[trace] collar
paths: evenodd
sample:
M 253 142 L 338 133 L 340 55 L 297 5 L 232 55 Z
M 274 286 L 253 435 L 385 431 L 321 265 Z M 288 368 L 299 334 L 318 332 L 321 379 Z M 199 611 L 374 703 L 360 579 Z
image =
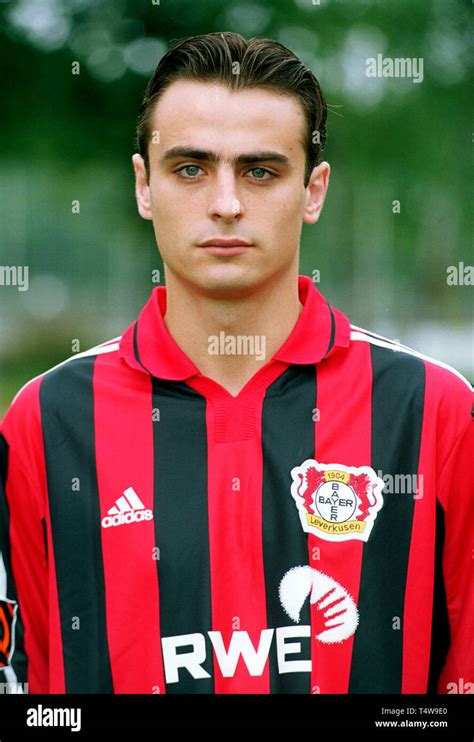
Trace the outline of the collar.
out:
M 201 375 L 199 370 L 179 346 L 169 333 L 163 320 L 166 310 L 166 287 L 156 287 L 138 317 L 123 334 L 120 342 L 119 353 L 132 368 L 145 372 L 157 378 L 172 380 L 183 380 L 195 375 Z M 270 362 L 275 360 L 291 364 L 311 364 L 320 362 L 333 353 L 337 347 L 347 347 L 350 342 L 350 323 L 348 318 L 340 311 L 331 306 L 324 296 L 315 288 L 313 281 L 307 276 L 301 274 L 298 278 L 298 290 L 303 309 L 290 335 L 274 355 Z

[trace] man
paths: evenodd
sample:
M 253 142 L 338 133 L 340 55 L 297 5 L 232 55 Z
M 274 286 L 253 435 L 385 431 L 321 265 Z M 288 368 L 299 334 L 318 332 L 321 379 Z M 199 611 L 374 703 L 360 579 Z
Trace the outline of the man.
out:
M 327 191 L 330 168 L 320 157 L 326 134 L 326 105 L 314 75 L 288 50 L 272 41 L 224 33 L 188 38 L 164 55 L 148 86 L 138 124 L 139 153 L 133 156 L 139 214 L 152 222 L 165 269 L 166 287 L 156 287 L 139 317 L 120 337 L 77 355 L 28 383 L 15 398 L 2 423 L 4 600 L 3 619 L 11 640 L 3 640 L 4 675 L 29 684 L 31 693 L 463 693 L 473 681 L 472 492 L 472 388 L 455 370 L 349 323 L 298 270 L 301 225 L 318 221 Z

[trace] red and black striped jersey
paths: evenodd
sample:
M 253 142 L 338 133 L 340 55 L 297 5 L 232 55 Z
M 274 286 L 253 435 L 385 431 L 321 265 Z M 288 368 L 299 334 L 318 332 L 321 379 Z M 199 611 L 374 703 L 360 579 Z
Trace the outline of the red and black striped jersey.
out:
M 0 660 L 6 679 L 27 684 L 30 693 L 462 693 L 474 690 L 474 535 L 472 387 L 457 371 L 386 338 L 350 325 L 349 319 L 326 300 L 307 276 L 299 276 L 299 297 L 304 307 L 288 339 L 235 396 L 200 372 L 165 329 L 166 287 L 156 287 L 136 321 L 121 336 L 71 358 L 29 382 L 17 395 L 2 421 L 0 442 L 3 576 L 0 580 L 2 632 Z

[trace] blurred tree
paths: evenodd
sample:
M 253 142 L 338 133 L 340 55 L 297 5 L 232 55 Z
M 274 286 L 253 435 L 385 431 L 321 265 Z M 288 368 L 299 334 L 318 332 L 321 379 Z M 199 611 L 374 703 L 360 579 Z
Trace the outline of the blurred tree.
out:
M 398 0 L 396 4 L 374 0 L 292 0 L 222 3 L 212 0 L 142 0 L 22 0 L 0 3 L 0 62 L 5 83 L 2 98 L 2 154 L 0 165 L 1 264 L 27 264 L 30 268 L 30 290 L 21 294 L 12 287 L 0 287 L 0 359 L 11 371 L 3 373 L 0 407 L 6 404 L 13 388 L 52 363 L 39 356 L 32 339 L 54 329 L 49 361 L 71 356 L 71 337 L 97 342 L 122 332 L 153 289 L 152 270 L 162 268 L 151 228 L 136 215 L 130 157 L 133 152 L 136 119 L 146 81 L 174 39 L 223 29 L 274 38 L 291 47 L 317 75 L 329 104 L 329 135 L 325 157 L 333 167 L 329 194 L 320 224 L 303 229 L 301 272 L 321 271 L 321 290 L 356 323 L 385 334 L 394 334 L 409 345 L 410 337 L 420 339 L 422 351 L 439 350 L 438 357 L 472 375 L 472 287 L 446 285 L 447 266 L 468 261 L 471 242 L 469 150 L 471 146 L 470 104 L 467 92 L 471 71 L 468 53 L 471 3 L 465 0 Z M 378 56 L 423 60 L 423 79 L 367 77 L 367 60 Z M 72 213 L 72 201 L 80 203 L 80 214 Z

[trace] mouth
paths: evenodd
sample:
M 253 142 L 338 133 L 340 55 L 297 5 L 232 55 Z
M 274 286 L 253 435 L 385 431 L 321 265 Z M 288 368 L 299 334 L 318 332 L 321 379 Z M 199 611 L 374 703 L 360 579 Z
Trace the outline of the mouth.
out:
M 243 240 L 234 238 L 213 238 L 203 242 L 198 245 L 201 249 L 214 255 L 228 257 L 241 254 L 247 251 L 253 247 L 253 244 Z

